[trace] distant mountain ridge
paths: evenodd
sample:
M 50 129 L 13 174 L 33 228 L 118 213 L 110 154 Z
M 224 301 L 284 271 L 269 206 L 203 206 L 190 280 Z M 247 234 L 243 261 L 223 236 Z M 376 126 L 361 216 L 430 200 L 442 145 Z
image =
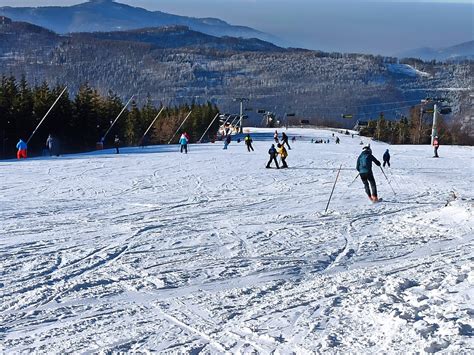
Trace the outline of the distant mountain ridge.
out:
M 182 48 L 191 49 L 195 48 L 204 49 L 212 49 L 220 51 L 251 52 L 257 51 L 273 52 L 286 50 L 268 42 L 253 38 L 249 39 L 230 37 L 217 37 L 192 30 L 186 26 L 175 25 L 171 26 L 146 28 L 124 31 L 71 33 L 64 35 L 60 35 L 48 29 L 25 22 L 13 21 L 8 18 L 0 16 L 0 49 L 15 51 L 15 48 L 27 48 L 31 46 L 33 38 L 40 43 L 49 47 L 70 40 L 82 43 L 90 43 L 100 41 L 105 43 L 112 42 L 129 42 L 135 45 L 146 44 L 150 45 L 152 49 L 171 49 Z
M 271 43 L 258 39 L 252 38 L 248 39 L 231 37 L 226 36 L 222 37 L 218 37 L 209 35 L 193 30 L 186 26 L 175 25 L 173 26 L 145 28 L 125 31 L 82 33 L 74 33 L 69 35 L 73 37 L 80 37 L 83 39 L 94 39 L 114 41 L 126 41 L 138 43 L 146 43 L 152 45 L 157 48 L 189 48 L 198 47 L 202 49 L 213 49 L 225 51 L 264 51 L 268 52 L 279 51 L 284 51 L 285 49 L 278 47 Z
M 435 60 L 443 61 L 448 60 L 456 61 L 470 59 L 474 59 L 474 40 L 466 42 L 452 46 L 438 49 L 426 47 L 407 51 L 397 54 L 398 57 L 414 58 L 418 58 L 426 61 Z
M 98 32 L 121 31 L 149 27 L 158 27 L 178 25 L 186 26 L 193 30 L 207 34 L 220 37 L 224 36 L 250 38 L 256 38 L 267 41 L 278 42 L 277 38 L 257 30 L 243 26 L 235 26 L 216 18 L 195 18 L 170 14 L 159 11 L 152 11 L 119 3 L 112 0 L 91 0 L 84 3 L 67 7 L 52 6 L 46 7 L 0 7 L 0 14 L 16 21 L 22 21 L 41 26 L 61 34 L 76 32 Z
M 419 103 L 421 98 L 443 95 L 454 100 L 453 111 L 471 117 L 469 90 L 472 85 L 472 63 L 416 63 L 416 69 L 407 65 L 400 66 L 396 58 L 359 54 L 328 53 L 295 49 L 283 49 L 261 40 L 212 36 L 195 31 L 183 26 L 173 26 L 113 32 L 73 33 L 62 35 L 29 23 L 12 21 L 0 15 L 0 75 L 12 75 L 25 78 L 32 83 L 46 82 L 67 84 L 71 93 L 77 92 L 82 83 L 87 83 L 105 94 L 111 90 L 124 99 L 141 92 L 136 99 L 141 105 L 148 96 L 168 106 L 210 101 L 224 112 L 234 112 L 238 107 L 234 101 L 234 97 L 248 97 L 254 107 L 282 113 L 293 107 L 299 117 L 319 119 L 340 119 L 342 113 L 354 113 L 354 119 L 367 119 L 381 112 L 389 113 L 393 118 L 405 113 L 402 106 L 398 109 L 381 103 L 408 102 Z M 253 111 L 248 118 L 258 125 L 262 119 Z M 349 121 L 342 119 L 347 126 Z

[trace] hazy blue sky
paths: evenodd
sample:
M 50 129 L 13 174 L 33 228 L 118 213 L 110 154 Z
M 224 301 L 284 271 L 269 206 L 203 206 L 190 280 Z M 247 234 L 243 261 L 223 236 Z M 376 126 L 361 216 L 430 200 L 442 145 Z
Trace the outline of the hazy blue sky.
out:
M 472 0 L 442 1 L 414 0 L 410 2 L 395 0 L 366 1 L 362 0 L 119 0 L 130 5 L 195 17 L 216 17 L 233 24 L 246 25 L 277 36 L 284 39 L 289 45 L 329 51 L 364 52 L 387 54 L 395 54 L 404 50 L 421 47 L 444 47 L 474 39 L 474 5 Z M 69 5 L 84 2 L 72 0 L 0 0 L 0 6 L 26 6 Z

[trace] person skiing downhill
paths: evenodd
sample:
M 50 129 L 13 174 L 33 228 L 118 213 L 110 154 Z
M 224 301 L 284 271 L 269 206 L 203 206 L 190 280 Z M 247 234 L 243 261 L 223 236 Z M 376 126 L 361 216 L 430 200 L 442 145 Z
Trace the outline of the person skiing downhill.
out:
M 254 151 L 252 144 L 253 141 L 251 137 L 250 138 L 250 134 L 247 134 L 247 135 L 244 140 L 248 150 L 248 152 Z
M 288 142 L 289 139 L 287 135 L 283 132 L 282 135 L 282 145 L 285 145 L 285 143 L 290 151 L 291 149 L 291 148 Z
M 390 156 L 389 149 L 386 149 L 386 150 L 383 156 L 383 166 L 384 168 L 387 164 L 389 168 L 390 166 Z
M 438 136 L 435 136 L 433 142 L 434 152 L 434 156 L 435 158 L 439 158 L 438 153 L 439 143 Z
M 187 153 L 188 138 L 187 138 L 185 133 L 183 133 L 180 138 L 179 140 L 180 148 L 180 152 L 183 153 L 183 150 L 186 155 Z
M 26 159 L 27 157 L 27 143 L 25 142 L 20 138 L 18 144 L 17 142 L 16 148 L 18 149 L 17 154 L 17 159 Z
M 274 144 L 273 143 L 271 147 L 268 152 L 268 153 L 270 156 L 270 158 L 266 166 L 266 168 L 270 168 L 271 162 L 274 161 L 277 169 L 279 169 L 279 167 L 278 162 L 276 156 L 277 158 L 277 151 Z
M 283 144 L 277 144 L 277 151 L 281 158 L 282 166 L 282 168 L 288 168 L 288 166 L 286 162 L 286 158 L 288 157 L 288 153 Z
M 381 166 L 381 163 L 373 156 L 369 145 L 364 147 L 362 152 L 358 158 L 356 168 L 359 173 L 367 194 L 370 200 L 374 202 L 378 202 L 378 199 L 376 183 L 373 175 L 372 168 L 372 162 L 376 164 L 377 166 Z M 370 183 L 370 189 L 369 186 L 369 181 Z

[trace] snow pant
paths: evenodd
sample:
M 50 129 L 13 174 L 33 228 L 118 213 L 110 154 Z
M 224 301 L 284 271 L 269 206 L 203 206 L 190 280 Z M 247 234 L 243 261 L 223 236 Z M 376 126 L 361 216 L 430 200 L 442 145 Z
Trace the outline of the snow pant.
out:
M 384 160 L 383 165 L 384 168 L 387 164 L 389 168 L 390 166 L 390 161 L 388 160 Z
M 281 157 L 282 167 L 283 168 L 288 168 L 288 166 L 286 162 L 286 156 L 285 158 Z
M 438 154 L 438 148 L 440 147 L 434 147 L 434 157 L 439 157 Z
M 53 146 L 54 147 L 49 147 L 49 155 L 52 156 L 57 156 L 61 155 L 59 153 L 59 149 L 57 147 Z
M 284 140 L 286 141 L 283 141 L 283 146 L 285 143 L 290 151 L 291 149 L 291 148 L 288 142 L 288 140 Z
M 26 159 L 27 157 L 27 150 L 25 149 L 20 149 L 22 150 L 18 150 L 17 155 L 17 159 L 23 159 L 21 158 Z
M 182 144 L 180 147 L 180 151 L 182 154 L 184 150 L 185 154 L 187 154 L 187 144 Z
M 368 172 L 370 173 L 361 173 L 360 176 L 362 181 L 364 185 L 366 194 L 370 197 L 373 196 L 377 196 L 377 189 L 375 180 L 372 172 Z M 369 181 L 370 183 L 370 189 L 369 186 Z M 372 194 L 371 192 L 372 189 Z
M 279 169 L 279 165 L 277 160 L 276 157 L 277 156 L 271 155 L 269 160 L 266 166 L 266 168 L 270 168 L 271 162 L 274 161 L 277 169 Z
M 254 151 L 253 147 L 252 147 L 251 143 L 247 143 L 246 145 L 247 145 L 248 152 L 253 151 Z
M 116 152 L 116 154 L 119 154 L 119 146 L 115 146 Z

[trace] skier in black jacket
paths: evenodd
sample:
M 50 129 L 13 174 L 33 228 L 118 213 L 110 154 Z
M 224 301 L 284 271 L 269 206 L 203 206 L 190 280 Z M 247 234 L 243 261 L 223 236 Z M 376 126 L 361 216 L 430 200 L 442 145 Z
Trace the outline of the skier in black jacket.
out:
M 251 137 L 250 138 L 250 134 L 246 134 L 248 135 L 244 138 L 244 141 L 247 147 L 248 151 L 249 152 L 254 151 L 253 146 L 252 148 L 252 143 L 253 141 Z
M 271 162 L 274 161 L 277 169 L 279 169 L 279 165 L 277 159 L 277 151 L 274 144 L 273 143 L 271 147 L 268 152 L 268 153 L 270 156 L 270 158 L 266 166 L 266 168 L 270 168 Z
M 386 149 L 386 150 L 383 156 L 383 166 L 384 168 L 387 164 L 389 168 L 390 166 L 390 156 L 389 149 Z
M 289 139 L 287 135 L 283 132 L 282 135 L 282 144 L 284 147 L 285 143 L 290 151 L 291 149 L 291 148 L 288 142 Z
M 367 194 L 370 200 L 374 202 L 378 202 L 378 199 L 376 183 L 373 175 L 372 168 L 372 162 L 374 162 L 377 166 L 381 166 L 381 163 L 373 156 L 371 151 L 370 146 L 365 146 L 357 161 L 356 169 L 357 169 L 359 173 Z M 370 183 L 370 189 L 369 186 L 369 181 Z

